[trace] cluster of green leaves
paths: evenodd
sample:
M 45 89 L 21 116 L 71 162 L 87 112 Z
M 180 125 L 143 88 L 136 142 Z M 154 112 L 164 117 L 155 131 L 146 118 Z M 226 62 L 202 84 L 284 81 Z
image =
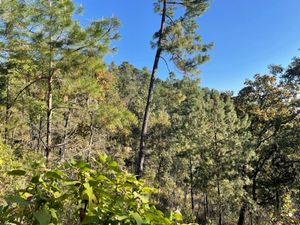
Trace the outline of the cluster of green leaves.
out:
M 101 155 L 90 163 L 72 160 L 61 167 L 51 170 L 44 167 L 36 163 L 32 170 L 13 170 L 8 173 L 10 176 L 14 176 L 15 182 L 21 177 L 27 176 L 31 181 L 23 188 L 17 190 L 15 195 L 6 196 L 5 201 L 7 203 L 0 206 L 0 220 L 1 224 L 39 224 L 41 225 L 56 224 L 135 224 L 139 225 L 146 224 L 180 224 L 182 217 L 180 212 L 170 213 L 167 217 L 150 202 L 149 197 L 155 190 L 146 186 L 142 181 L 136 180 L 135 176 L 129 174 L 119 168 L 118 164 L 109 157 L 105 155 Z

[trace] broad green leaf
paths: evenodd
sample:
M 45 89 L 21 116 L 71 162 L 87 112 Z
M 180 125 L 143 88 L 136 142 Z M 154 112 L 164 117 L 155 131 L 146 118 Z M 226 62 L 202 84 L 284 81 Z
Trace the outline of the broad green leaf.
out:
M 97 200 L 94 194 L 93 189 L 90 185 L 89 183 L 86 183 L 82 185 L 86 188 L 85 189 L 82 194 L 83 199 L 86 199 L 85 196 L 87 196 L 87 199 L 89 202 L 89 207 L 91 207 L 92 203 L 96 202 Z
M 52 208 L 48 210 L 50 211 L 52 218 L 53 218 L 57 220 L 58 220 L 57 214 L 55 209 Z
M 167 216 L 169 220 L 171 220 L 172 222 L 173 218 L 173 213 L 174 212 L 170 211 Z
M 35 184 L 39 183 L 40 179 L 40 175 L 35 175 L 37 176 L 33 176 L 31 180 L 31 182 Z
M 24 176 L 26 173 L 26 171 L 22 170 L 13 170 L 8 172 L 9 175 L 18 176 Z
M 149 187 L 143 187 L 142 190 L 142 192 L 147 193 L 157 193 L 157 189 Z
M 47 171 L 45 174 L 46 177 L 49 178 L 62 179 L 62 177 L 61 177 L 64 173 L 60 171 Z
M 99 174 L 101 175 L 97 176 L 96 180 L 98 181 L 107 180 L 105 181 L 110 181 L 105 175 Z
M 64 181 L 64 184 L 67 186 L 75 186 L 79 184 L 80 184 L 80 182 L 76 180 L 75 181 L 69 180 L 71 181 Z
M 25 206 L 30 204 L 30 202 L 25 199 L 24 199 L 21 197 L 17 195 L 13 196 L 9 196 L 7 199 L 6 197 L 7 201 L 8 201 L 12 203 L 16 203 L 20 205 Z
M 115 216 L 116 220 L 121 221 L 122 221 L 128 218 L 128 216 L 122 215 L 123 216 L 119 215 L 117 215 Z
M 84 221 L 83 219 L 82 224 L 95 224 L 95 223 L 99 224 L 99 222 L 100 222 L 98 217 L 96 216 L 87 216 L 89 215 L 85 216 Z
M 138 225 L 142 225 L 144 222 L 143 218 L 140 216 L 141 215 L 136 212 L 130 212 L 130 214 L 135 220 L 137 224 Z
M 106 154 L 101 154 L 103 155 L 99 155 L 99 158 L 101 162 L 106 162 L 106 161 L 108 157 Z
M 40 210 L 33 213 L 34 218 L 35 218 L 40 225 L 49 225 L 49 224 L 51 220 L 51 216 L 49 212 L 44 208 Z
M 82 161 L 78 161 L 76 165 L 80 168 L 82 169 L 88 165 L 85 161 L 81 160 Z
M 118 163 L 114 161 L 113 161 L 109 163 L 109 167 L 114 168 L 118 168 Z
M 173 214 L 174 219 L 178 221 L 182 221 L 183 220 L 182 215 L 179 211 L 175 211 Z

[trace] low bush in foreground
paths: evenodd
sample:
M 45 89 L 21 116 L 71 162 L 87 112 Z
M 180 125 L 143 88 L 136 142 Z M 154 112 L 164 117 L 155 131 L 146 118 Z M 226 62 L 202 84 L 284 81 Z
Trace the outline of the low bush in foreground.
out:
M 17 169 L 9 171 L 7 174 L 13 177 L 16 183 L 19 179 L 28 181 L 25 187 L 15 191 L 14 195 L 6 196 L 0 208 L 0 224 L 30 224 L 49 225 L 64 224 L 68 225 L 75 224 L 105 224 L 109 225 L 134 224 L 155 224 L 159 225 L 170 224 L 181 224 L 182 218 L 180 212 L 169 213 L 167 216 L 150 203 L 149 198 L 155 190 L 146 186 L 142 181 L 136 180 L 135 176 L 129 174 L 121 170 L 116 162 L 104 154 L 91 162 L 79 161 L 73 160 L 56 169 L 48 169 L 40 163 L 35 163 L 30 170 L 23 170 Z

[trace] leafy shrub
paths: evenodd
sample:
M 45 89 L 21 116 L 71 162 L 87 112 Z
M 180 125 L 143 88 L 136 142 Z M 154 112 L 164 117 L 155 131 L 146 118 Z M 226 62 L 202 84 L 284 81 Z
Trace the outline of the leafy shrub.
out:
M 6 203 L 0 206 L 0 224 L 37 224 L 41 225 L 56 224 L 114 224 L 118 225 L 135 224 L 139 225 L 146 224 L 155 224 L 159 225 L 170 224 L 179 224 L 182 219 L 180 213 L 171 213 L 167 217 L 153 205 L 149 200 L 150 196 L 155 190 L 146 186 L 142 181 L 136 180 L 135 176 L 129 174 L 121 170 L 116 162 L 106 155 L 103 155 L 89 163 L 84 161 L 71 161 L 57 169 L 51 170 L 37 164 L 30 171 L 20 170 L 13 170 L 8 173 L 16 178 L 27 176 L 31 180 L 25 189 L 16 190 L 16 194 L 5 198 Z

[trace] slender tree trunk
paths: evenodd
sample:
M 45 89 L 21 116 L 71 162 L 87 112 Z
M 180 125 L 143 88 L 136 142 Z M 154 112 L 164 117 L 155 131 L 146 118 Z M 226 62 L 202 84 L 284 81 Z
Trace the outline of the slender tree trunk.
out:
M 220 168 L 218 168 L 217 173 L 217 184 L 218 200 L 218 215 L 219 213 L 218 224 L 221 225 L 222 225 L 222 208 L 221 199 L 220 182 Z M 214 135 L 214 139 L 215 151 L 217 154 L 217 161 L 216 159 L 217 165 L 220 165 L 220 154 L 218 150 L 218 145 L 217 140 L 218 142 L 217 136 L 216 127 L 214 123 L 214 131 L 215 129 Z
M 256 222 L 255 220 L 256 224 L 257 225 L 261 224 L 260 223 L 260 217 L 258 213 L 256 211 L 256 217 L 255 218 Z
M 243 200 L 239 215 L 239 219 L 237 225 L 244 225 L 245 221 L 245 215 L 247 207 L 247 204 L 245 200 Z M 242 169 L 242 179 L 245 184 L 246 181 L 246 166 L 244 165 Z M 243 185 L 243 188 L 245 192 L 247 192 L 246 187 L 246 185 Z
M 49 161 L 49 157 L 51 149 L 52 141 L 52 115 L 53 95 L 52 91 L 53 81 L 53 55 L 52 50 L 53 52 L 52 45 L 52 32 L 50 27 L 49 38 L 49 50 L 50 54 L 49 59 L 49 64 L 48 73 L 47 84 L 48 88 L 47 93 L 47 117 L 46 136 L 46 144 L 45 153 L 46 163 L 50 162 Z M 51 8 L 52 4 L 51 0 L 49 0 L 49 4 Z M 50 17 L 50 24 L 52 24 L 52 17 Z
M 204 195 L 203 198 L 203 204 L 204 202 L 203 207 L 203 219 L 205 225 L 207 220 L 206 203 L 206 195 Z
M 53 80 L 52 75 L 49 75 L 48 81 L 48 85 L 47 102 L 47 119 L 46 136 L 46 147 L 45 154 L 47 163 L 49 160 L 49 156 L 51 148 L 52 143 L 52 139 L 51 135 L 52 131 L 52 103 L 53 99 L 52 92 L 52 82 Z
M 83 222 L 84 218 L 85 220 L 88 204 L 88 200 L 84 200 L 84 204 L 83 209 L 82 207 L 79 211 L 79 214 L 80 222 Z
M 258 172 L 255 172 L 252 179 L 252 197 L 255 204 L 257 201 L 257 196 L 256 191 L 257 187 L 257 183 L 256 181 Z M 255 217 L 256 225 L 258 225 L 258 216 L 257 212 L 254 211 L 255 215 Z M 253 214 L 251 211 L 251 224 L 252 222 Z
M 257 176 L 255 173 L 252 179 L 252 197 L 255 203 L 257 201 L 256 190 L 256 185 L 257 187 L 256 182 L 256 176 Z
M 221 197 L 220 188 L 219 175 L 217 179 L 217 188 L 219 201 L 218 205 L 219 203 L 219 225 L 222 225 L 222 210 Z
M 163 165 L 163 161 L 164 161 L 162 157 L 163 156 L 159 156 L 160 158 L 158 166 L 156 175 L 154 181 L 155 179 L 158 183 L 158 187 L 156 188 L 160 189 L 161 175 L 161 170 Z
M 42 116 L 40 116 L 39 121 L 39 127 L 38 134 L 37 147 L 37 151 L 41 150 L 40 149 L 41 144 L 42 140 Z
M 245 204 L 244 202 L 240 210 L 239 217 L 237 225 L 244 225 L 245 221 L 246 206 L 246 202 Z
M 207 222 L 208 214 L 208 198 L 207 193 L 205 193 L 204 200 L 204 224 L 208 223 Z
M 61 143 L 64 144 L 60 147 L 59 156 L 60 154 L 60 159 L 62 162 L 65 158 L 65 153 L 67 137 L 67 131 L 69 123 L 70 115 L 70 111 L 68 111 L 64 113 L 64 128 L 63 135 Z
M 92 115 L 91 117 L 90 131 L 89 142 L 88 150 L 87 159 L 86 157 L 87 162 L 89 162 L 92 148 L 93 140 L 93 134 L 94 136 L 92 121 Z
M 190 156 L 189 166 L 190 180 L 190 191 L 191 203 L 191 207 L 193 213 L 194 211 L 194 187 L 193 182 L 194 184 L 193 175 L 192 159 Z
M 30 136 L 31 142 L 30 140 L 30 144 L 29 144 L 31 149 L 35 149 L 35 144 L 36 136 L 34 128 L 34 123 L 32 119 L 31 120 L 31 116 L 29 116 L 29 128 L 28 126 L 29 131 L 28 131 Z
M 8 144 L 9 134 L 8 126 L 10 114 L 10 82 L 9 75 L 7 75 L 6 82 L 6 101 L 5 105 L 6 103 L 5 119 L 5 123 L 4 138 L 5 144 Z
M 276 191 L 276 209 L 277 213 L 280 213 L 281 204 L 280 203 L 280 195 L 278 189 Z
M 16 129 L 15 126 L 11 133 L 9 139 L 9 140 L 11 143 L 15 143 L 15 137 Z
M 9 124 L 10 110 L 11 106 L 10 99 L 10 78 L 8 70 L 6 73 L 6 80 L 5 87 L 6 91 L 5 114 L 5 121 L 4 138 L 4 143 L 7 144 L 8 144 L 9 135 L 8 122 Z M 5 36 L 7 36 L 7 39 L 10 40 L 11 36 L 12 35 L 10 35 L 13 28 L 13 24 L 11 23 L 7 23 L 5 26 Z
M 162 47 L 161 45 L 164 32 L 164 28 L 166 15 L 167 4 L 167 0 L 163 0 L 163 9 L 161 19 L 161 23 L 159 33 L 159 38 L 157 44 L 157 48 L 154 62 L 149 86 L 147 100 L 145 109 L 144 114 L 143 122 L 141 131 L 140 144 L 138 155 L 136 170 L 137 179 L 139 179 L 142 177 L 144 170 L 145 153 L 145 149 L 147 130 L 150 111 L 150 108 L 153 95 L 155 79 L 161 54 L 162 52 Z

